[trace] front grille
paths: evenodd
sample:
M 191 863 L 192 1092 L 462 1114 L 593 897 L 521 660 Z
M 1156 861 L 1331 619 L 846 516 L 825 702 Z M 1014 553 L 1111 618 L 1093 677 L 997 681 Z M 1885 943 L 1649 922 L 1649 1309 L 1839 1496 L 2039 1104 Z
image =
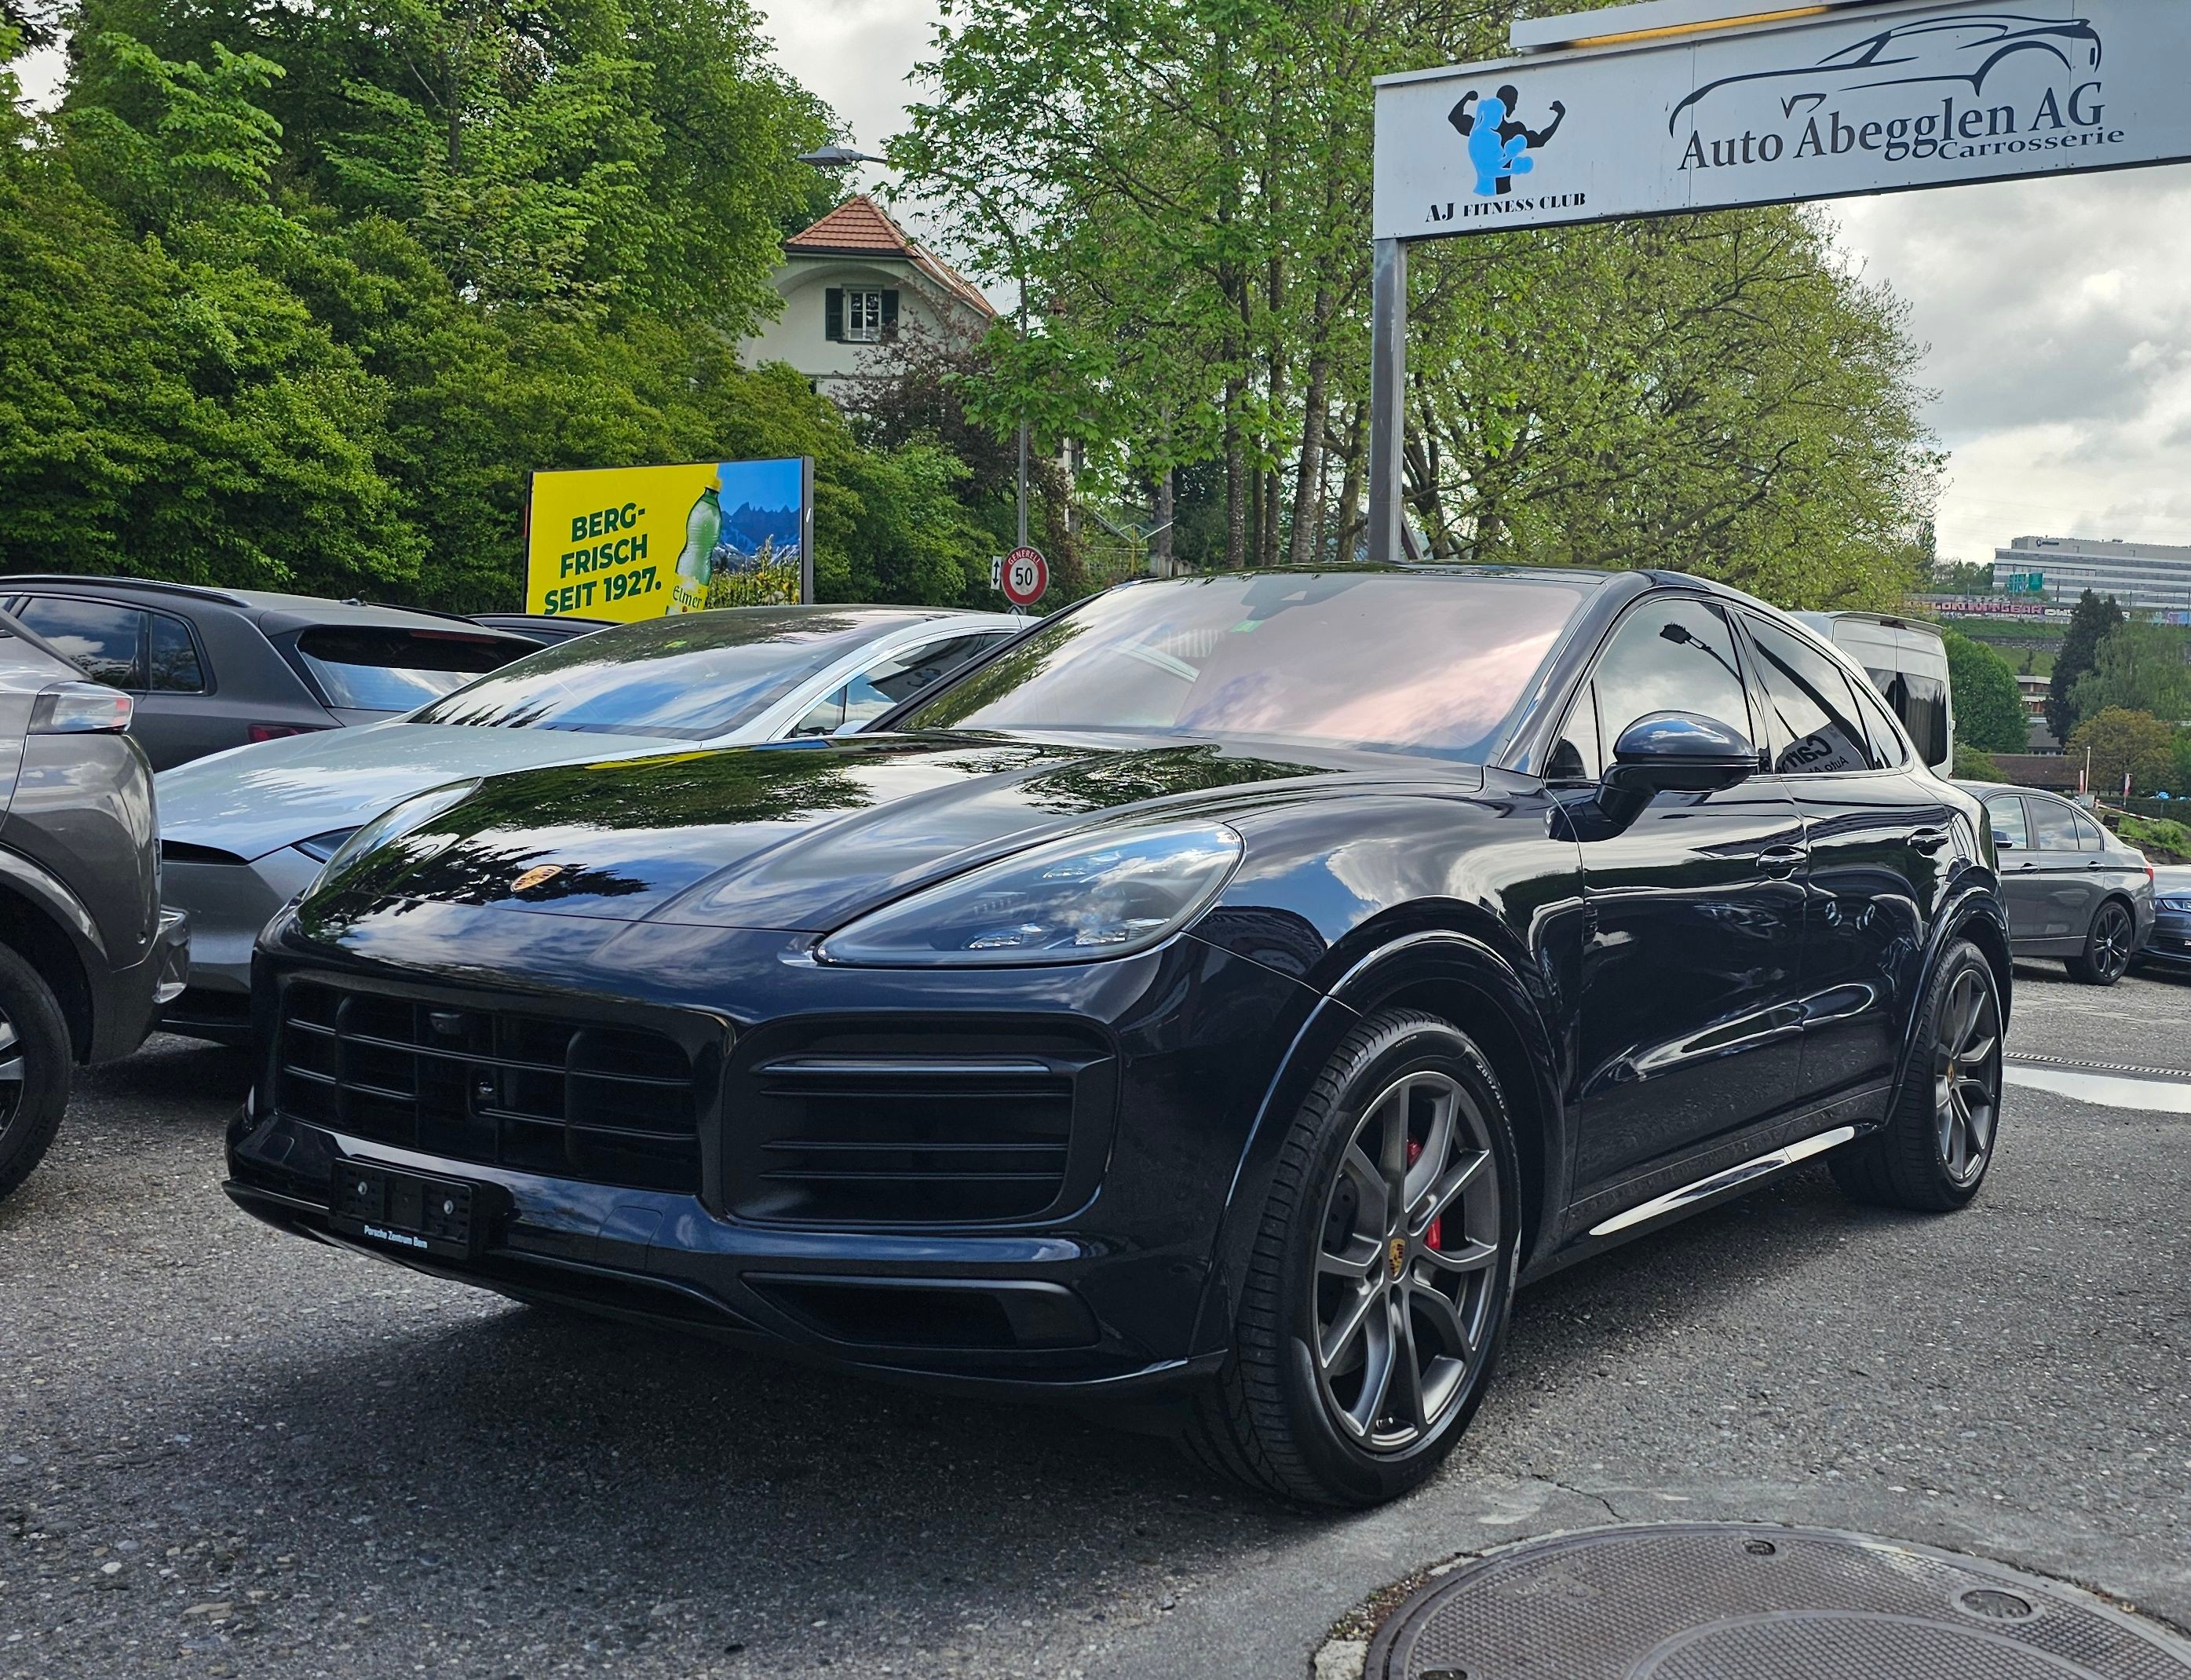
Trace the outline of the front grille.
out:
M 445 1158 L 629 1187 L 697 1193 L 700 1187 L 700 1156 L 692 1065 L 685 1048 L 657 1033 L 505 1011 L 455 1006 L 299 981 L 284 988 L 276 1054 L 274 1102 L 280 1112 L 312 1125 Z
M 1108 1113 L 1113 1062 L 1103 1048 L 1058 1033 L 963 1036 L 855 1029 L 806 1034 L 795 1047 L 765 1047 L 745 1064 L 731 1096 L 731 1204 L 743 1217 L 815 1223 L 953 1224 L 1023 1221 L 1063 1210 L 1079 1164 L 1101 1148 Z

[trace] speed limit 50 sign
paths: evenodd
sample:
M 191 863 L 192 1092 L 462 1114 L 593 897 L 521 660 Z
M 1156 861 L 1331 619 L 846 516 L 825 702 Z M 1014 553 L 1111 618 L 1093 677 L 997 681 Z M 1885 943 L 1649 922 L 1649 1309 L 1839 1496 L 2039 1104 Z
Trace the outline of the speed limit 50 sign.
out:
M 1032 547 L 1021 547 L 1005 556 L 1000 565 L 999 586 L 1010 605 L 1025 608 L 1036 603 L 1046 591 L 1050 581 L 1048 564 L 1042 555 Z

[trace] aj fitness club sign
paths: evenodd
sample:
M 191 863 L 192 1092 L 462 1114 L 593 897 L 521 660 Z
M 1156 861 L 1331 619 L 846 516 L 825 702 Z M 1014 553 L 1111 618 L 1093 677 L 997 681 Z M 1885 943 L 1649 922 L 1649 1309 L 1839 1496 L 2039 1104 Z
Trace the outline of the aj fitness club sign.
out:
M 1693 32 L 1677 25 L 1500 61 L 1388 77 L 1378 83 L 1374 235 L 1397 240 L 1767 202 L 1809 200 L 2076 170 L 2124 168 L 2191 160 L 2191 0 L 2081 0 L 2081 3 L 1792 6 L 1778 19 Z M 1619 24 L 1623 8 L 1517 26 L 1545 36 Z

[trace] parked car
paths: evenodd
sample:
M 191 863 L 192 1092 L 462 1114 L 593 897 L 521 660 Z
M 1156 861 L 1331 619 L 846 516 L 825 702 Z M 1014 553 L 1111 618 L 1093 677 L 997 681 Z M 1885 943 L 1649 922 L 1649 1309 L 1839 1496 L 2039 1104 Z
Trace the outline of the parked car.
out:
M 2160 866 L 2154 870 L 2155 920 L 2149 938 L 2137 954 L 2138 962 L 2172 969 L 2191 968 L 2191 866 Z
M 490 613 L 471 615 L 469 622 L 494 630 L 524 636 L 542 645 L 552 645 L 607 627 L 612 621 L 573 616 L 523 613 Z
M 156 772 L 229 748 L 379 720 L 404 712 L 535 649 L 539 643 L 441 615 L 301 595 L 191 586 L 125 578 L 16 574 L 0 578 L 0 605 L 65 653 L 92 679 L 130 693 L 135 704 L 131 728 Z
M 1943 631 L 1932 623 L 1865 612 L 1836 612 L 1795 615 L 1864 668 L 1869 681 L 1894 711 L 1923 759 L 1939 776 L 1953 774 L 1955 724 L 1952 689 Z
M 230 1194 L 275 1226 L 458 1280 L 977 1390 L 1183 1407 L 1193 1449 L 1256 1489 L 1303 1502 L 1369 1505 L 1424 1479 L 1483 1395 L 1516 1286 L 1820 1155 L 1860 1199 L 1946 1211 L 1977 1195 L 1994 1152 L 2011 981 L 2007 929 L 1978 801 L 1931 775 L 1858 669 L 1782 613 L 1723 588 L 1671 575 L 1455 569 L 1214 575 L 1127 584 L 1067 609 L 860 737 L 522 771 L 431 789 L 357 833 L 259 942 L 254 1095 L 230 1133 Z
M 400 719 L 369 727 L 267 743 L 193 763 L 161 777 L 162 834 L 169 900 L 191 914 L 193 983 L 162 1022 L 169 1031 L 236 1044 L 248 1039 L 252 943 L 270 916 L 306 885 L 351 832 L 389 806 L 456 777 L 608 757 L 623 761 L 650 753 L 689 754 L 693 748 L 855 730 L 1022 629 L 1027 621 L 1010 616 L 901 607 L 737 607 L 610 628 L 534 653 Z
M 2154 872 L 2145 858 L 2066 799 L 2047 793 L 1995 784 L 1959 783 L 1984 801 L 1997 856 L 2016 957 L 2062 959 L 2071 977 L 2083 983 L 2110 987 L 2119 981 L 2153 934 L 2155 910 Z
M 64 1116 L 75 1063 L 110 1061 L 137 1048 L 160 1006 L 182 990 L 188 948 L 182 916 L 161 906 L 151 775 L 141 749 L 126 736 L 134 705 L 129 697 L 87 681 L 60 651 L 0 612 L 0 1198 L 13 1191 L 45 1155 Z

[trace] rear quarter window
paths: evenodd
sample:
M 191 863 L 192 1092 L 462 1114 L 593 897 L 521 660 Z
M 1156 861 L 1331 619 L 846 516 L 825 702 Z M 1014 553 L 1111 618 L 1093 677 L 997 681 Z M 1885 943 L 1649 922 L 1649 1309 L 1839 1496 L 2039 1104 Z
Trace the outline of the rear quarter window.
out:
M 497 669 L 528 649 L 498 638 L 395 627 L 329 626 L 301 631 L 295 644 L 301 659 L 333 706 L 341 709 L 396 712 L 408 710 L 455 690 L 475 678 Z

